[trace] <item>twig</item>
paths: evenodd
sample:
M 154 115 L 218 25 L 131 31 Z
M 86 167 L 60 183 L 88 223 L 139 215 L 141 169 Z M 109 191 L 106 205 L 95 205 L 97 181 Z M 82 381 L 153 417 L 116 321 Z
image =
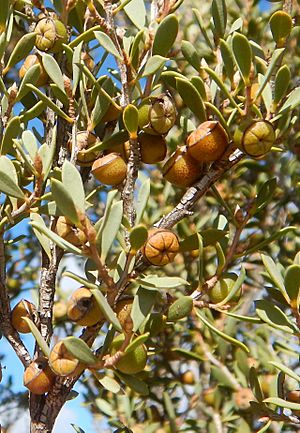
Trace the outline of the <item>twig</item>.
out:
M 201 180 L 187 190 L 176 207 L 155 224 L 156 227 L 165 228 L 170 228 L 176 224 L 186 216 L 188 215 L 196 203 L 221 176 L 240 161 L 244 155 L 240 150 L 236 150 L 232 155 L 230 148 L 225 154 L 222 159 L 216 162 L 211 168 L 208 173 L 205 174 Z

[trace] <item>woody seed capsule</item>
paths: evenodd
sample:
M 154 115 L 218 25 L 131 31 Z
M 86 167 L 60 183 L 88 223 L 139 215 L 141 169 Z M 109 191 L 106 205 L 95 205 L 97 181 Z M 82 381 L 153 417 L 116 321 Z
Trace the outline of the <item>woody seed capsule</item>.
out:
M 157 266 L 163 266 L 173 261 L 175 257 L 179 251 L 179 241 L 177 235 L 173 231 L 166 229 L 153 229 L 149 231 L 148 239 L 143 248 L 142 251 L 145 258 L 150 264 Z

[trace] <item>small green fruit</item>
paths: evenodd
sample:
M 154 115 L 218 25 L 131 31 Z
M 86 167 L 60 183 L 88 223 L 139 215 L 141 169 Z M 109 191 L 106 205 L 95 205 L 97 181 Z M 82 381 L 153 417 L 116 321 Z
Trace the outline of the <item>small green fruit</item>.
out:
M 133 350 L 129 352 L 125 352 L 123 356 L 119 360 L 116 364 L 116 368 L 121 372 L 125 374 L 135 374 L 141 371 L 145 368 L 147 360 L 147 350 L 145 345 L 140 345 Z M 121 335 L 115 339 L 112 343 L 111 348 L 111 355 L 113 355 L 119 350 L 122 345 L 124 341 L 124 337 L 125 336 Z
M 142 129 L 149 134 L 158 135 L 163 135 L 168 133 L 175 123 L 176 119 L 176 109 L 173 101 L 170 96 L 166 94 L 163 94 L 157 97 L 152 97 L 144 100 L 139 108 L 139 128 Z
M 173 303 L 169 308 L 168 314 L 167 317 L 167 321 L 175 322 L 189 315 L 192 310 L 193 306 L 193 301 L 191 297 L 189 296 L 182 296 Z
M 49 17 L 44 17 L 38 22 L 34 30 L 36 34 L 36 41 L 35 46 L 41 51 L 47 52 L 56 53 L 62 50 L 62 44 L 67 43 L 68 37 L 67 30 L 63 23 L 57 19 Z
M 248 155 L 255 158 L 259 158 L 265 156 L 271 149 L 273 145 L 276 138 L 275 133 L 273 126 L 269 121 L 263 120 L 259 120 L 255 121 L 251 120 L 247 120 L 242 122 L 236 130 L 234 134 L 234 144 Z
M 210 301 L 211 302 L 216 304 L 223 301 L 227 296 L 230 292 L 237 278 L 237 275 L 233 273 L 229 273 L 224 275 L 224 277 L 219 279 L 219 280 L 212 289 L 208 293 Z M 229 302 L 230 303 L 234 303 L 238 302 L 241 296 L 242 291 L 241 288 Z

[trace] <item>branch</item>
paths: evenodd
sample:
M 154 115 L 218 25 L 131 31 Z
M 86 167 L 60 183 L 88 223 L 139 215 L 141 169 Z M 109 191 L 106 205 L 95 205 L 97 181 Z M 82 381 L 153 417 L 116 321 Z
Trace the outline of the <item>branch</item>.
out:
M 175 208 L 155 224 L 156 227 L 165 228 L 171 228 L 190 213 L 197 201 L 202 197 L 203 197 L 208 190 L 223 174 L 235 165 L 242 159 L 244 155 L 240 150 L 237 150 L 231 155 L 232 150 L 230 147 L 221 159 L 213 164 L 208 173 L 203 176 L 196 184 L 188 189 Z

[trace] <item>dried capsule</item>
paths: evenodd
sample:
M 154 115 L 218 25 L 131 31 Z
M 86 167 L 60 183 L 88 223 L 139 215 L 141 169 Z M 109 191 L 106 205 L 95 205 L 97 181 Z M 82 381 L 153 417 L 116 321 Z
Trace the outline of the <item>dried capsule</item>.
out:
M 167 152 L 167 147 L 165 138 L 163 136 L 147 134 L 148 133 L 141 133 L 138 138 L 140 146 L 141 158 L 142 162 L 149 164 L 154 164 L 164 160 L 166 156 Z
M 127 171 L 127 166 L 124 160 L 119 154 L 113 152 L 97 159 L 92 166 L 92 173 L 96 179 L 103 183 L 107 185 L 117 185 L 121 183 L 125 179 Z
M 159 135 L 163 135 L 168 133 L 175 123 L 177 114 L 174 102 L 170 96 L 166 94 L 163 94 L 157 97 L 152 97 L 147 99 L 143 101 L 139 108 L 139 127 L 149 134 Z
M 195 384 L 195 377 L 194 373 L 190 370 L 186 370 L 181 376 L 181 380 L 183 384 L 187 385 L 191 385 Z
M 76 163 L 81 166 L 91 166 L 97 158 L 99 154 L 99 151 L 94 151 L 87 153 L 90 148 L 96 144 L 97 140 L 97 136 L 89 131 L 81 131 L 77 133 L 76 143 L 78 150 L 77 156 Z M 71 153 L 72 150 L 72 139 L 70 138 L 67 144 L 68 147 Z
M 44 357 L 40 357 L 35 360 L 26 368 L 24 373 L 23 380 L 24 386 L 28 388 L 33 394 L 41 395 L 46 393 L 50 391 L 53 385 L 55 378 L 55 376 L 52 371 L 48 364 L 48 359 Z
M 87 240 L 86 236 L 83 231 L 75 226 L 68 218 L 62 216 L 58 218 L 55 231 L 61 237 L 75 246 L 79 247 L 84 245 L 85 244 Z
M 272 124 L 268 121 L 264 120 L 251 121 L 245 120 L 236 130 L 234 136 L 234 141 L 236 146 L 238 147 L 249 156 L 258 158 L 263 156 L 270 151 L 273 144 L 276 138 L 274 129 Z
M 202 176 L 203 170 L 203 164 L 191 157 L 187 151 L 186 146 L 184 146 L 177 149 L 166 162 L 163 168 L 163 175 L 166 180 L 175 185 L 182 188 L 186 188 L 194 184 Z
M 11 322 L 13 326 L 18 332 L 23 333 L 29 333 L 31 332 L 30 328 L 28 324 L 24 319 L 25 316 L 33 321 L 35 309 L 35 305 L 28 301 L 23 299 L 14 307 L 11 313 Z
M 38 22 L 34 30 L 36 34 L 36 40 L 35 44 L 38 49 L 45 52 L 57 53 L 62 50 L 62 45 L 67 42 L 68 39 L 67 30 L 63 23 L 58 20 L 54 18 L 48 17 L 44 17 Z
M 38 87 L 41 87 L 47 84 L 49 78 L 47 73 L 43 66 L 41 59 L 39 55 L 31 54 L 26 57 L 19 71 L 19 75 L 20 79 L 22 79 L 30 68 L 35 65 L 39 65 L 39 77 L 36 83 L 34 84 Z
M 245 410 L 249 409 L 250 405 L 250 401 L 256 400 L 251 389 L 245 388 L 240 388 L 240 389 L 235 392 L 234 391 L 233 398 L 236 405 L 239 410 Z
M 79 360 L 74 357 L 67 349 L 62 340 L 53 347 L 50 353 L 49 360 L 49 364 L 52 370 L 56 375 L 63 376 L 69 376 L 74 375 L 81 370 L 82 367 L 80 365 Z
M 116 311 L 117 317 L 120 323 L 122 328 L 125 333 L 131 333 L 133 329 L 133 321 L 131 317 L 131 313 L 133 301 L 133 299 L 125 299 L 127 300 L 122 300 L 117 303 L 115 311 Z
M 144 256 L 147 261 L 151 264 L 157 266 L 162 266 L 167 264 L 173 261 L 176 255 L 179 251 L 179 241 L 177 235 L 173 231 L 166 229 L 153 229 L 149 231 L 148 239 L 142 250 Z
M 74 292 L 71 297 L 68 301 L 67 306 L 67 315 L 70 320 L 82 326 L 92 326 L 104 318 L 101 310 L 95 298 L 92 293 L 89 289 L 85 287 L 81 287 Z
M 228 137 L 226 132 L 219 122 L 215 121 L 207 121 L 202 123 L 199 127 L 188 136 L 187 141 L 187 149 L 189 154 L 195 159 L 200 162 L 207 163 L 215 161 L 220 158 L 226 149 L 228 145 Z

